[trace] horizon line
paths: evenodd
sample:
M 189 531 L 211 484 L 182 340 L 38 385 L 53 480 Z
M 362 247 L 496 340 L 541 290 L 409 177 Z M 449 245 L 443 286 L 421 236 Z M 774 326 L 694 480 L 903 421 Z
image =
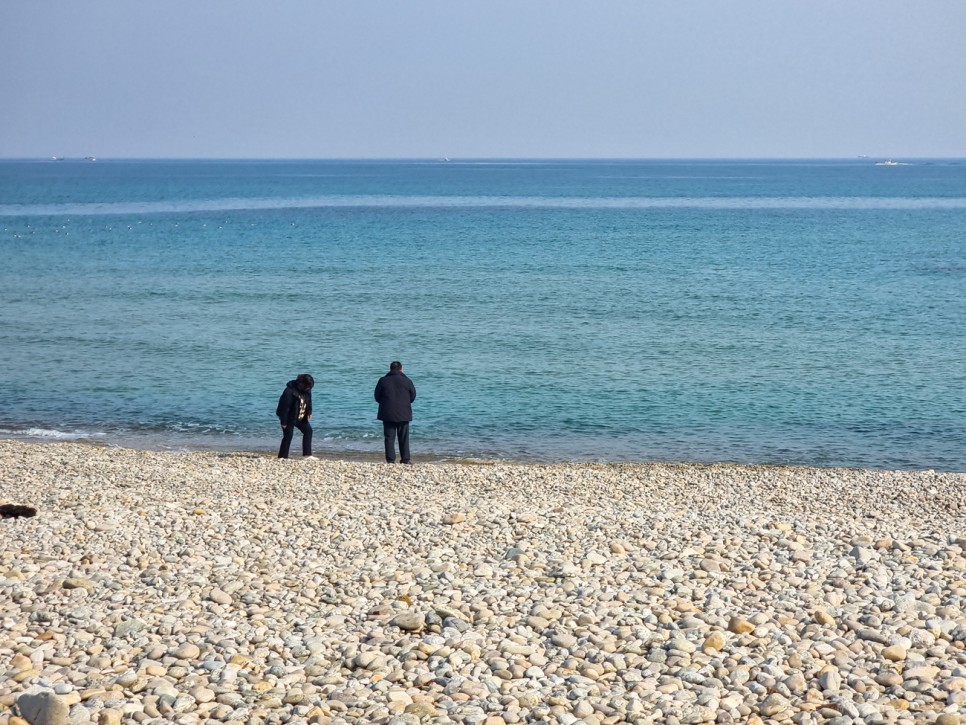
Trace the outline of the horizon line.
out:
M 797 161 L 842 161 L 904 160 L 933 161 L 966 160 L 966 156 L 928 156 L 872 155 L 863 154 L 852 156 L 639 156 L 421 156 L 270 156 L 101 156 L 0 156 L 0 162 L 73 161 L 90 162 L 105 161 L 234 161 L 246 162 L 349 161 L 368 162 L 411 161 L 442 163 L 446 162 L 487 161 L 495 162 L 504 161 L 560 162 L 573 161 Z

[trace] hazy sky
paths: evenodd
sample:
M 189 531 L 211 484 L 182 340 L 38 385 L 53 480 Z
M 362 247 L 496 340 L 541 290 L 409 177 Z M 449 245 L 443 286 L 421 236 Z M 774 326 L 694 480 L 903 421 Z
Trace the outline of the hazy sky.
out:
M 755 157 L 966 156 L 966 2 L 962 0 L 708 0 L 704 1 L 440 0 L 396 1 L 257 0 L 0 0 L 0 157 L 88 156 L 107 157 L 379 157 Z

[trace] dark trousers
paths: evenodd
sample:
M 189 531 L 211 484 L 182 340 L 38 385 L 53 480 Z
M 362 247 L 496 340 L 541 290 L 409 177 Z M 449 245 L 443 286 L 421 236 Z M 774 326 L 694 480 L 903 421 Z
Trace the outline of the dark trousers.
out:
M 387 462 L 395 462 L 395 441 L 398 436 L 401 459 L 403 463 L 410 463 L 409 432 L 409 422 L 393 422 L 383 421 L 384 433 L 385 455 Z
M 283 429 L 283 435 L 278 455 L 279 458 L 288 458 L 290 446 L 294 435 L 294 429 L 297 428 L 302 432 L 302 450 L 303 456 L 308 456 L 312 455 L 312 439 L 313 431 L 311 425 L 307 419 L 298 421 L 293 425 L 289 425 Z

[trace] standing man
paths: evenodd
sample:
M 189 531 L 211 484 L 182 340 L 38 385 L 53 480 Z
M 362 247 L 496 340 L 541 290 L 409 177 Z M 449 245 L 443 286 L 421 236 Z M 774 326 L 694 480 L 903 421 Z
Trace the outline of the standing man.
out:
M 413 383 L 403 372 L 401 361 L 392 361 L 388 373 L 379 379 L 374 392 L 374 397 L 378 404 L 378 420 L 383 421 L 386 462 L 395 464 L 395 440 L 398 435 L 401 460 L 403 464 L 411 464 L 409 441 L 409 424 L 413 417 L 412 404 L 416 397 L 416 391 Z
M 310 422 L 312 415 L 312 396 L 311 391 L 314 386 L 314 378 L 308 373 L 298 374 L 296 379 L 288 382 L 285 389 L 280 397 L 276 412 L 283 432 L 282 439 L 278 455 L 279 458 L 288 458 L 290 446 L 294 435 L 294 429 L 298 428 L 302 434 L 302 444 L 303 458 L 312 458 L 312 436 L 313 432 Z

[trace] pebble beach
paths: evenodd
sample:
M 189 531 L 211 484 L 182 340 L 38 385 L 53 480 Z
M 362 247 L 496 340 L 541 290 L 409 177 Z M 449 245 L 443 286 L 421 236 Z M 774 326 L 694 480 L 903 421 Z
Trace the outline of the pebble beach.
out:
M 0 725 L 80 723 L 343 723 L 506 725 L 523 722 L 574 725 L 741 723 L 938 723 L 966 722 L 966 474 L 727 465 L 428 463 L 406 466 L 343 460 L 283 460 L 255 453 L 153 452 L 64 443 L 42 445 L 0 440 L 0 502 L 36 507 L 36 517 L 0 519 Z

